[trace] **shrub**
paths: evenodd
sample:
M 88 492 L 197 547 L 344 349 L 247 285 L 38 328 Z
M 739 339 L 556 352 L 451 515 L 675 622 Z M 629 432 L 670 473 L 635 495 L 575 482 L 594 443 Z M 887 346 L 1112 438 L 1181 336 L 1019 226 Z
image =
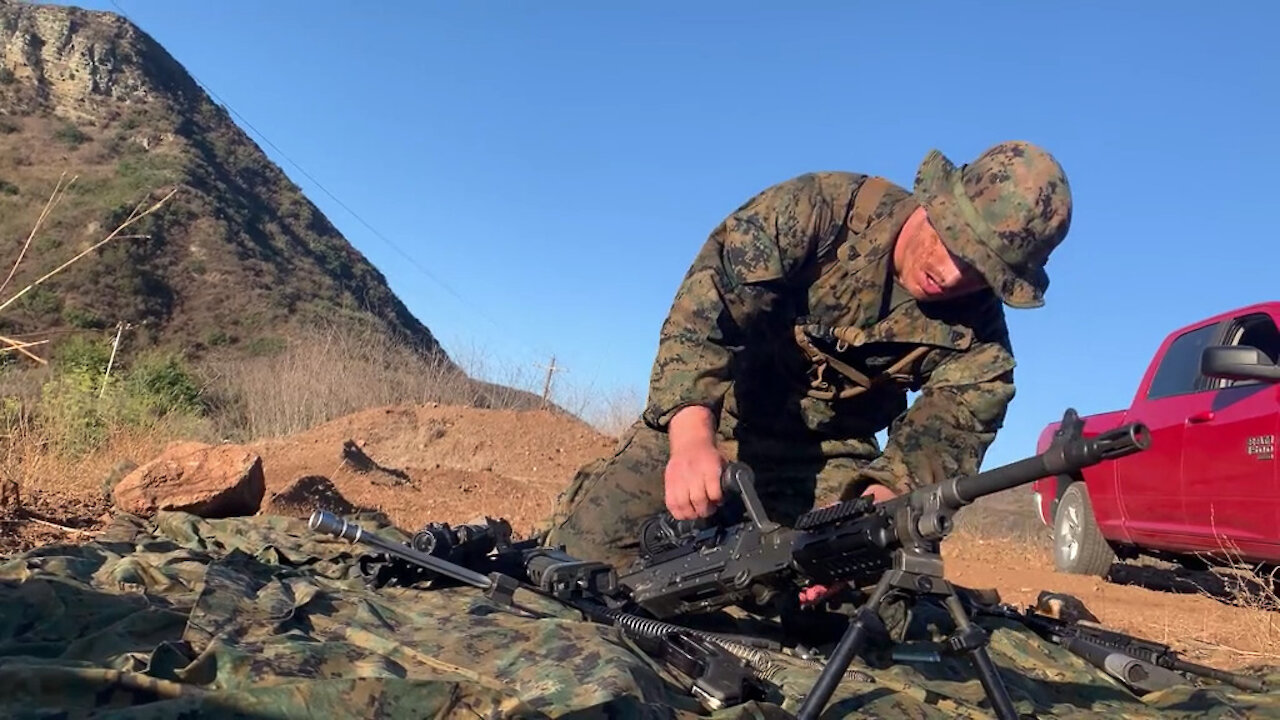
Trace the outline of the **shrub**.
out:
M 57 346 L 53 361 L 62 375 L 87 375 L 99 378 L 105 373 L 111 354 L 111 341 L 104 338 L 81 335 L 73 335 Z
M 262 336 L 251 339 L 246 345 L 246 349 L 248 354 L 253 357 L 271 356 L 278 355 L 284 351 L 287 347 L 287 343 L 283 338 L 272 336 Z
M 62 312 L 62 317 L 65 322 L 73 327 L 81 329 L 101 329 L 107 326 L 105 321 L 92 310 L 76 306 L 66 306 Z
M 199 415 L 204 411 L 204 405 L 200 385 L 194 375 L 181 358 L 172 354 L 159 354 L 141 357 L 129 371 L 124 388 L 125 398 L 129 406 L 130 414 L 135 422 L 153 419 L 172 413 Z
M 90 137 L 72 123 L 66 122 L 54 132 L 54 138 L 70 147 L 77 147 L 90 139 Z
M 57 451 L 70 456 L 79 456 L 97 447 L 106 439 L 110 426 L 110 400 L 103 385 L 105 371 L 110 358 L 111 344 L 98 339 L 81 336 L 74 336 L 59 347 L 53 362 L 55 369 L 53 377 L 42 385 L 39 406 L 37 412 L 39 425 Z
M 126 369 L 117 362 L 108 378 L 106 373 L 111 351 L 111 340 L 78 336 L 64 343 L 57 352 L 53 376 L 43 384 L 37 412 L 41 428 L 60 454 L 76 457 L 101 446 L 113 429 L 120 427 L 149 427 L 161 420 L 175 416 L 196 419 L 204 414 L 206 406 L 199 381 L 180 356 L 155 352 L 137 357 Z

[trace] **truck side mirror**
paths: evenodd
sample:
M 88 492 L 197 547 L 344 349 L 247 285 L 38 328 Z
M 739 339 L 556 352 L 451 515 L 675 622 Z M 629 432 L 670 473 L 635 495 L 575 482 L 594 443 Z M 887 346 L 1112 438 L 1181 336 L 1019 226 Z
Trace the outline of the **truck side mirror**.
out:
M 1201 353 L 1201 373 L 1206 376 L 1232 380 L 1254 380 L 1270 382 L 1280 381 L 1280 368 L 1273 363 L 1267 355 L 1257 348 L 1249 346 L 1208 346 Z

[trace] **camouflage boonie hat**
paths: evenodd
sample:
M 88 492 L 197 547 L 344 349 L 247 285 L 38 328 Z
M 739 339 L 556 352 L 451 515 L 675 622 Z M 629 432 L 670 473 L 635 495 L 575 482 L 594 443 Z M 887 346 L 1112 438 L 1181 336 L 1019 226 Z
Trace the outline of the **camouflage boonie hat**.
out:
M 1044 267 L 1052 250 L 1060 244 L 1067 234 L 1072 214 L 1072 199 L 1067 179 L 1061 165 L 1047 151 L 1027 142 L 1014 141 L 997 144 L 980 155 L 974 162 L 958 168 L 938 150 L 932 150 L 919 167 L 913 192 L 947 249 L 976 268 L 1006 305 L 1018 308 L 1042 307 L 1049 280 Z

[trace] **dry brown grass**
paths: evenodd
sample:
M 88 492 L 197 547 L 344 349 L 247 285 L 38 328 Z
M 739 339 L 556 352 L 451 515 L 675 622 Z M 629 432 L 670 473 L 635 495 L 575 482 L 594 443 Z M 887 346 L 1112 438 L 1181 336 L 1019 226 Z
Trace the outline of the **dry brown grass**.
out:
M 0 444 L 0 456 L 3 460 L 3 473 L 20 483 L 25 497 L 57 498 L 83 494 L 84 478 L 100 478 L 106 491 L 111 484 L 122 477 L 122 468 L 133 465 L 156 454 L 171 440 L 186 433 L 175 427 L 120 428 L 111 433 L 103 444 L 83 456 L 70 458 L 58 452 L 46 439 L 40 429 L 27 422 L 10 424 L 4 443 Z
M 207 378 L 209 395 L 219 403 L 215 419 L 219 434 L 244 442 L 291 434 L 373 406 L 438 404 L 497 409 L 529 409 L 540 406 L 540 380 L 532 369 L 494 366 L 485 355 L 472 351 L 453 358 L 451 363 L 441 358 L 427 358 L 382 332 L 348 326 L 315 326 L 297 332 L 281 352 L 252 358 L 226 358 L 202 364 L 201 371 Z M 628 413 L 639 413 L 632 395 L 609 396 L 577 390 L 565 382 L 549 398 L 555 406 L 608 434 L 617 434 Z
M 214 360 L 201 367 L 209 382 L 208 389 L 221 405 L 216 420 L 222 435 L 242 441 L 291 434 L 361 409 L 383 405 L 437 402 L 468 404 L 477 398 L 467 396 L 468 379 L 443 362 L 432 362 L 378 333 L 321 328 L 293 337 L 284 351 L 259 357 Z
M 1211 524 L 1220 547 L 1215 559 L 1222 564 L 1209 576 L 1221 581 L 1195 583 L 1199 594 L 1220 600 L 1240 609 L 1244 624 L 1248 625 L 1248 635 L 1261 650 L 1252 654 L 1272 660 L 1280 658 L 1280 630 L 1277 626 L 1280 610 L 1280 595 L 1277 591 L 1277 567 L 1246 561 L 1238 545 L 1218 530 L 1211 510 Z M 1231 648 L 1239 652 L 1247 652 L 1236 648 Z
M 625 388 L 613 391 L 601 391 L 590 387 L 582 388 L 570 387 L 564 394 L 574 398 L 573 402 L 568 401 L 560 402 L 561 406 L 565 407 L 599 431 L 613 438 L 617 438 L 638 419 L 645 405 L 646 397 L 644 393 L 634 388 Z
M 955 529 L 952 535 L 953 543 L 1000 541 L 1005 542 L 1011 547 L 1022 547 L 1039 558 L 1048 557 L 1052 541 L 1052 530 L 1040 521 L 1033 508 L 1029 489 L 1023 487 L 1009 490 L 979 500 L 971 505 L 961 509 L 955 519 Z

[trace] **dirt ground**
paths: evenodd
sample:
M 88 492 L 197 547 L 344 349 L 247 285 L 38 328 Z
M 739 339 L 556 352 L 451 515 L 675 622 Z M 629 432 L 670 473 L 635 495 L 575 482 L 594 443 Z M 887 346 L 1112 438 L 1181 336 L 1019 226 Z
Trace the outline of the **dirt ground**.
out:
M 384 511 L 401 529 L 416 530 L 428 521 L 463 522 L 484 515 L 506 518 L 520 535 L 534 530 L 549 514 L 556 496 L 583 463 L 611 452 L 616 441 L 573 419 L 540 411 L 501 411 L 429 405 L 372 409 L 334 420 L 297 435 L 248 445 L 262 457 L 267 488 L 264 509 L 306 515 L 307 506 L 272 504 L 272 497 L 298 478 L 317 475 L 330 480 L 342 497 L 355 506 Z M 1062 574 L 1054 571 L 1044 529 L 1028 518 L 1030 503 L 1016 497 L 992 505 L 1011 522 L 972 523 L 943 544 L 949 577 L 965 587 L 996 588 L 1006 602 L 1029 605 L 1041 591 L 1068 593 L 1080 599 L 1105 625 L 1173 646 L 1191 660 L 1230 668 L 1280 661 L 1280 634 L 1275 606 L 1265 603 L 1267 593 L 1233 584 L 1229 574 L 1176 572 L 1165 565 L 1142 563 L 1116 565 L 1106 579 Z M 123 465 L 108 472 L 90 471 L 40 479 L 39 487 L 22 489 L 22 510 L 4 509 L 5 493 L 0 491 L 0 552 L 9 553 L 46 543 L 79 542 L 91 538 L 110 509 L 109 487 L 129 469 Z

